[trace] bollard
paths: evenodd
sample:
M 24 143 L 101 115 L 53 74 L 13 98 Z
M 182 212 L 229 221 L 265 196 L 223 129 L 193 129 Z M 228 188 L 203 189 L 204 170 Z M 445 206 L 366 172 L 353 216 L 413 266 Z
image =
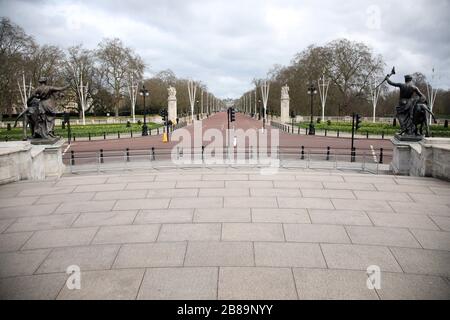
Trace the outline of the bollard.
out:
M 159 135 L 159 126 L 157 129 L 157 135 Z
M 103 149 L 100 149 L 100 163 L 104 163 L 104 160 Z
M 354 147 L 351 152 L 351 162 L 355 162 L 356 154 L 356 150 Z
M 330 157 L 330 146 L 328 146 L 327 149 L 327 153 L 326 160 L 329 161 Z
M 304 146 L 301 146 L 301 160 L 304 160 Z
M 7 135 L 5 138 L 5 142 L 8 142 L 9 141 L 9 137 Z
M 384 131 L 382 131 L 382 138 L 384 141 Z
M 383 156 L 384 158 L 383 152 L 383 148 L 380 148 L 380 152 L 379 161 L 380 164 L 383 164 Z
M 366 135 L 366 139 L 369 139 L 369 132 L 367 130 Z
M 300 126 L 298 129 L 298 135 L 300 135 Z
M 91 141 L 91 133 L 90 132 L 88 133 L 89 141 Z
M 118 130 L 118 139 L 120 139 L 120 132 Z
M 153 147 L 151 148 L 152 154 L 152 160 L 155 160 L 155 148 Z
M 338 128 L 337 132 L 337 136 L 339 139 L 340 135 L 340 130 Z
M 71 165 L 75 165 L 75 159 L 74 152 L 75 151 L 71 150 Z
M 204 160 L 204 152 L 205 146 L 202 145 L 202 160 Z
M 327 129 L 325 129 L 325 137 L 327 137 Z
M 106 139 L 106 132 L 104 132 L 103 134 L 105 141 Z
M 72 134 L 72 139 L 75 143 L 76 139 L 75 134 Z
M 126 148 L 126 154 L 127 162 L 131 161 L 130 160 L 129 148 Z
M 131 128 L 130 133 L 132 139 L 133 137 L 133 130 Z

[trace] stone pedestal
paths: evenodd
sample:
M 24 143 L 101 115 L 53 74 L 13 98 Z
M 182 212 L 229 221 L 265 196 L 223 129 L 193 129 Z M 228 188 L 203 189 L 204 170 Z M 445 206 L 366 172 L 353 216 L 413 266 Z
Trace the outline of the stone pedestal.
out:
M 450 139 L 446 138 L 426 138 L 418 142 L 408 141 L 401 141 L 395 138 L 391 140 L 394 145 L 393 158 L 390 166 L 394 174 L 415 176 L 422 177 L 433 177 L 450 181 Z
M 174 123 L 176 123 L 177 115 L 177 99 L 175 98 L 169 98 L 168 101 L 168 119 L 172 121 Z
M 290 99 L 288 98 L 282 98 L 281 101 L 281 117 L 280 122 L 283 123 L 288 123 L 290 122 L 290 118 L 289 109 Z
M 57 140 L 54 144 L 44 145 L 46 144 L 36 145 L 32 145 L 29 141 L 5 142 L 0 143 L 0 184 L 8 183 L 23 180 L 44 180 L 48 178 L 58 178 L 64 173 L 64 166 L 62 160 L 62 154 L 63 140 Z

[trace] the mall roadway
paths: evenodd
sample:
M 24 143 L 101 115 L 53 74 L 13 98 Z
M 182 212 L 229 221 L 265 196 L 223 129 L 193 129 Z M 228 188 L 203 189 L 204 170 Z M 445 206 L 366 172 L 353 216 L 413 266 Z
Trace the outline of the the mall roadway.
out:
M 98 152 L 101 148 L 105 151 L 114 151 L 118 150 L 123 151 L 127 148 L 131 150 L 147 150 L 153 147 L 157 150 L 163 148 L 171 148 L 179 142 L 162 143 L 162 135 L 154 136 L 128 138 L 73 142 L 68 150 L 72 150 L 76 153 L 78 152 L 93 151 Z M 280 149 L 289 150 L 293 152 L 299 152 L 301 147 L 304 146 L 306 152 L 312 150 L 312 152 L 324 152 L 329 145 L 333 153 L 340 154 L 348 154 L 351 146 L 351 139 L 347 137 L 340 137 L 308 136 L 304 134 L 291 134 L 281 131 L 279 142 Z M 393 146 L 390 140 L 360 138 L 355 140 L 355 147 L 358 153 L 366 152 L 369 155 L 373 147 L 374 152 L 378 155 L 380 148 L 383 148 L 385 156 L 385 163 L 389 161 L 391 157 Z M 227 112 L 217 113 L 202 121 L 202 128 L 203 132 L 210 128 L 219 129 L 224 135 L 227 128 Z M 246 115 L 238 113 L 236 116 L 236 121 L 232 123 L 232 128 L 245 130 L 258 128 L 262 128 L 262 122 L 254 119 Z M 193 129 L 193 124 L 185 127 L 192 135 Z M 209 141 L 202 144 L 207 145 Z

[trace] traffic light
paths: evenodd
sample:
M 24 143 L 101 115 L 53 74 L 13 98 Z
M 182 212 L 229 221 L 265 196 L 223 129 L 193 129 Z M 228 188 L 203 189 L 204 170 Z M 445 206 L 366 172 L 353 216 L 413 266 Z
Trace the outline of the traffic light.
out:
M 166 122 L 168 113 L 167 110 L 164 109 L 160 111 L 160 116 L 161 116 L 163 121 Z
M 231 108 L 230 111 L 230 122 L 235 122 L 235 112 L 234 108 Z
M 361 128 L 362 120 L 361 115 L 357 114 L 355 116 L 355 131 L 359 130 Z

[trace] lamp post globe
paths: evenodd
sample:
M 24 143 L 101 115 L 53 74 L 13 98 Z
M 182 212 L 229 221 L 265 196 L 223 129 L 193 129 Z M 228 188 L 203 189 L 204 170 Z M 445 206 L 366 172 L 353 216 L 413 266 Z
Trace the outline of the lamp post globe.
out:
M 144 97 L 143 98 L 144 108 L 144 122 L 142 128 L 142 136 L 148 136 L 148 128 L 146 118 L 147 111 L 146 106 L 146 97 L 150 96 L 149 95 L 149 91 L 145 88 L 145 85 L 143 85 L 141 90 L 140 91 L 140 96 Z

